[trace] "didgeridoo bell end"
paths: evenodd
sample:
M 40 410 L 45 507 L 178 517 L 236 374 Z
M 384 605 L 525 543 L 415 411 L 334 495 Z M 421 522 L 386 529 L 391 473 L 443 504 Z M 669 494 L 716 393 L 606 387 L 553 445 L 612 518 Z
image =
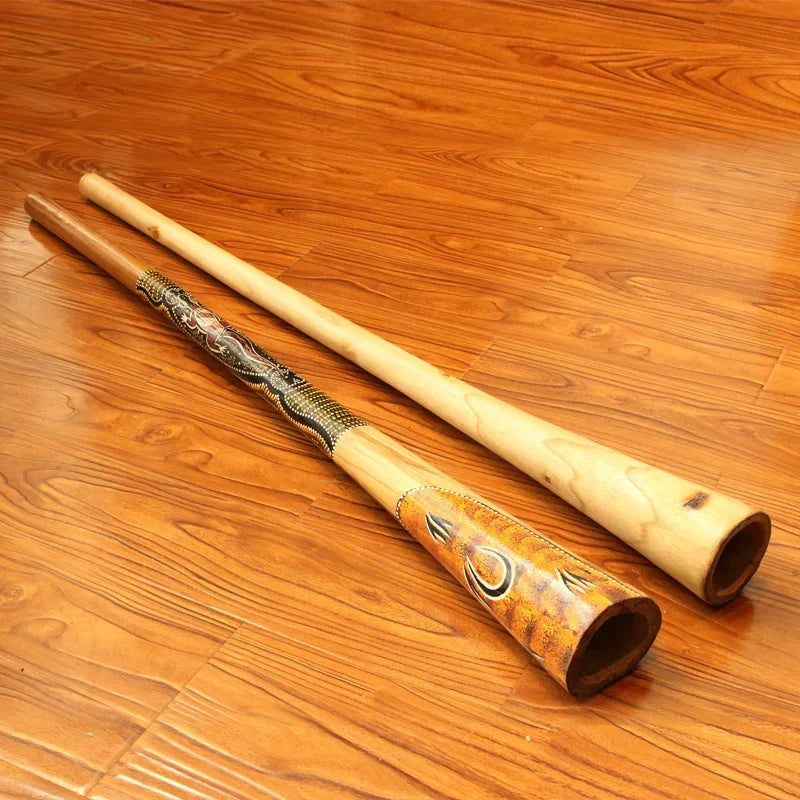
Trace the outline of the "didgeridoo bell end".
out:
M 758 568 L 769 544 L 771 533 L 771 521 L 766 513 L 758 511 L 738 522 L 721 541 L 706 575 L 703 591 L 704 599 L 712 605 L 721 605 L 733 599 L 739 594 Z

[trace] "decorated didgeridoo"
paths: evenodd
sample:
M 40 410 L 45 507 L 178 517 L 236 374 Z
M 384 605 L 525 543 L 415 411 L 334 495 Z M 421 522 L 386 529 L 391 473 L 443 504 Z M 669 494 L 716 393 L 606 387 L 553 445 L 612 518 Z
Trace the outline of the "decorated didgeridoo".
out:
M 30 216 L 77 249 L 166 316 L 172 324 L 226 367 L 308 437 L 394 516 L 429 552 L 437 558 L 564 688 L 577 697 L 591 694 L 630 671 L 653 643 L 662 617 L 654 601 L 565 550 L 471 492 L 362 420 L 278 361 L 174 283 L 127 254 L 45 196 L 32 193 L 24 203 Z
M 739 500 L 647 464 L 529 414 L 439 370 L 433 366 L 360 327 L 199 236 L 141 202 L 97 174 L 84 174 L 79 187 L 85 196 L 196 265 L 230 287 L 378 377 L 519 468 L 624 541 L 708 603 L 720 605 L 736 597 L 758 568 L 770 538 L 770 517 Z

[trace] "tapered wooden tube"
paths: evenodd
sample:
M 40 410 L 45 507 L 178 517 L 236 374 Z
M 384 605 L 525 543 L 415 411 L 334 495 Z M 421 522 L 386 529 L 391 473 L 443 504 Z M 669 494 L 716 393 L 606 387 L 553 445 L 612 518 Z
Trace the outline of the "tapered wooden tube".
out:
M 169 219 L 96 174 L 84 174 L 79 185 L 85 196 L 208 272 L 219 280 L 399 390 L 514 465 L 610 531 L 707 602 L 718 606 L 736 597 L 757 569 L 770 539 L 770 517 L 739 500 L 647 464 L 529 414 L 439 370 L 433 366 L 351 322 Z
M 74 247 L 99 263 L 166 316 L 174 326 L 227 367 L 238 378 L 262 396 L 376 498 L 386 509 L 476 597 L 559 683 L 575 696 L 589 695 L 631 670 L 651 645 L 660 625 L 660 611 L 652 600 L 563 549 L 456 482 L 356 416 L 282 364 L 171 281 L 117 248 L 43 195 L 28 195 L 25 205 L 29 215 L 49 229 L 65 236 Z

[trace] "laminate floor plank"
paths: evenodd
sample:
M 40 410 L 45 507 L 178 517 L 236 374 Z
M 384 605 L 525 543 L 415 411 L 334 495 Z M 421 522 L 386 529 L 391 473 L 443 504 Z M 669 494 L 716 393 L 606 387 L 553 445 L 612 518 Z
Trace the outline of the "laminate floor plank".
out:
M 779 723 L 770 727 L 769 719 L 740 733 L 737 743 L 747 757 L 755 751 L 771 762 L 769 768 L 747 758 L 733 761 L 711 785 L 705 777 L 708 759 L 733 756 L 733 747 L 702 721 L 708 699 L 697 697 L 697 704 L 676 706 L 672 689 L 666 686 L 656 699 L 645 676 L 630 679 L 626 697 L 611 695 L 571 707 L 521 681 L 504 714 L 456 700 L 461 720 L 460 730 L 437 736 L 444 708 L 433 698 L 360 671 L 350 674 L 347 665 L 325 652 L 310 660 L 307 649 L 294 639 L 244 627 L 223 647 L 166 713 L 98 786 L 93 796 L 106 798 L 168 795 L 177 788 L 211 797 L 231 796 L 334 797 L 367 792 L 379 797 L 523 796 L 550 786 L 566 796 L 603 796 L 609 786 L 622 797 L 631 797 L 630 775 L 659 796 L 680 797 L 701 787 L 711 796 L 790 798 L 795 767 L 783 742 L 791 742 L 791 732 Z M 632 729 L 628 720 L 631 697 L 644 705 L 661 706 L 674 729 Z M 232 717 L 241 718 L 240 707 L 247 710 L 247 725 L 259 727 L 266 716 L 283 735 L 274 742 L 255 735 L 234 739 L 225 735 Z M 314 771 L 321 757 L 313 757 L 307 766 L 297 769 L 298 738 L 318 744 L 332 764 L 322 781 Z M 657 753 L 675 766 L 669 778 L 655 778 L 646 766 L 647 753 Z M 410 786 L 397 761 L 397 747 L 413 748 L 416 779 Z M 574 776 L 588 759 L 603 776 L 603 785 Z M 468 766 L 472 748 L 480 748 L 482 762 L 497 767 L 476 772 Z M 369 719 L 382 708 L 394 709 L 378 728 Z M 257 671 L 270 664 L 270 691 L 266 691 Z M 691 728 L 693 740 L 682 744 L 680 725 Z M 743 721 L 732 707 L 727 720 L 741 728 Z M 536 753 L 537 771 L 524 768 L 530 753 Z M 354 765 L 354 758 L 374 759 L 374 767 Z M 558 747 L 551 745 L 552 725 L 558 732 Z M 703 755 L 693 753 L 692 745 L 703 741 Z M 755 731 L 777 742 L 756 741 Z M 615 747 L 616 758 L 609 762 L 609 744 Z M 214 763 L 217 771 L 209 773 L 207 763 Z M 743 707 L 754 696 L 744 695 Z
M 640 182 L 619 207 L 619 214 L 629 216 L 637 227 L 648 228 L 647 221 L 657 216 L 661 220 L 664 235 L 682 239 L 686 244 L 702 241 L 711 243 L 715 253 L 744 265 L 762 267 L 768 256 L 776 251 L 793 258 L 798 248 L 797 233 L 797 191 L 772 190 L 766 185 L 744 192 L 740 182 L 727 183 L 717 177 L 715 190 L 708 185 L 676 187 L 672 182 L 664 182 L 654 179 Z M 663 212 L 666 205 L 671 210 L 667 219 Z
M 212 120 L 191 121 L 184 115 L 162 122 L 160 114 L 148 111 L 142 114 L 143 132 L 133 131 L 128 135 L 119 133 L 124 114 L 116 110 L 109 113 L 94 113 L 83 119 L 79 130 L 62 132 L 58 140 L 36 149 L 25 161 L 24 169 L 29 170 L 31 160 L 38 164 L 44 179 L 61 170 L 69 170 L 72 181 L 99 163 L 109 177 L 122 183 L 130 177 L 130 164 L 143 153 L 160 152 L 168 159 L 166 172 L 156 171 L 151 177 L 152 190 L 174 195 L 186 185 L 186 190 L 201 189 L 208 174 L 208 167 L 212 162 L 228 176 L 228 182 L 215 184 L 216 191 L 226 191 L 230 197 L 240 197 L 295 193 L 304 197 L 317 197 L 321 203 L 345 191 L 348 195 L 369 197 L 403 168 L 403 162 L 377 156 L 369 159 L 362 153 L 356 158 L 356 150 L 321 142 L 312 148 L 298 144 L 289 138 L 285 140 L 254 141 L 252 131 L 231 131 L 212 148 L 196 131 Z M 80 152 L 91 151 L 94 161 L 90 163 L 75 157 Z
M 2 569 L 2 647 L 0 651 L 4 711 L 0 747 L 11 764 L 75 791 L 84 792 L 114 763 L 236 627 L 222 619 L 205 619 L 177 609 L 166 615 L 160 598 L 140 593 L 134 602 L 116 591 L 114 580 L 106 577 L 106 593 L 86 584 L 79 576 L 55 572 L 48 565 L 46 551 L 7 530 L 5 523 L 0 531 L 3 546 Z
M 796 4 L 782 0 L 734 0 L 716 15 L 705 22 L 704 27 L 707 34 L 721 41 L 733 42 L 755 48 L 775 51 L 796 52 L 798 35 L 800 35 L 800 15 Z
M 167 104 L 173 114 L 186 114 L 199 131 L 210 126 L 223 137 L 236 128 L 255 131 L 266 144 L 286 136 L 313 146 L 318 141 L 343 141 L 345 146 L 363 140 L 365 150 L 453 140 L 464 142 L 511 140 L 510 123 L 518 133 L 543 115 L 551 106 L 560 104 L 560 97 L 533 107 L 530 103 L 492 114 L 491 108 L 480 114 L 474 113 L 484 91 L 493 87 L 485 80 L 458 90 L 458 102 L 436 104 L 437 93 L 446 91 L 428 77 L 410 100 L 382 98 L 378 87 L 371 98 L 368 81 L 382 81 L 388 68 L 352 81 L 349 96 L 345 85 L 342 93 L 351 99 L 348 103 L 338 103 L 334 76 L 327 76 L 332 85 L 327 87 L 322 73 L 319 86 L 304 73 L 300 62 L 284 76 L 284 83 L 253 78 L 246 67 L 215 68 L 209 80 L 201 82 L 189 76 L 171 75 L 169 83 L 127 64 L 105 63 L 44 83 L 50 92 L 81 102 L 90 101 L 97 110 L 123 111 L 136 101 L 145 110 L 157 110 Z M 336 60 L 320 56 L 323 63 L 335 70 Z M 412 80 L 425 73 L 410 66 Z M 505 98 L 520 94 L 508 87 Z M 297 80 L 299 89 L 292 88 L 291 80 Z M 450 85 L 456 83 L 456 76 L 449 76 Z M 277 50 L 286 46 L 282 40 Z
M 140 258 L 154 260 L 156 268 L 164 255 L 128 228 L 102 210 L 77 196 L 76 188 L 80 175 L 95 170 L 101 162 L 93 158 L 68 156 L 69 148 L 64 145 L 45 146 L 27 154 L 24 161 L 8 160 L 6 170 L 15 192 L 15 224 L 39 240 L 49 243 L 51 252 L 64 252 L 63 244 L 38 226 L 30 226 L 30 219 L 20 210 L 25 194 L 34 190 L 46 192 L 71 211 L 81 214 L 103 228 L 108 236 L 116 239 Z M 221 245 L 235 251 L 258 267 L 276 274 L 312 249 L 317 239 L 297 225 L 270 226 L 270 231 L 264 230 L 263 219 L 248 232 L 239 224 L 220 224 L 213 210 L 220 197 L 201 179 L 167 170 L 151 175 L 151 187 L 164 213 L 178 215 L 163 198 L 184 193 L 188 203 L 180 207 L 185 215 L 187 208 L 193 208 L 192 229 L 201 235 L 212 237 Z M 105 171 L 109 178 L 125 186 L 131 161 L 136 159 L 135 153 L 122 154 L 122 148 L 112 144 L 108 150 L 113 152 Z M 276 204 L 291 202 L 291 194 L 287 195 L 285 189 L 275 196 L 273 182 L 272 189 Z M 85 150 L 85 145 L 75 145 L 73 152 Z M 280 185 L 288 184 L 285 177 Z
M 0 158 L 4 159 L 24 154 L 52 141 L 53 137 L 81 125 L 92 112 L 85 104 L 61 98 L 38 87 L 21 87 L 17 85 L 12 74 L 7 80 L 0 79 L 0 96 L 4 109 L 4 115 L 0 122 Z M 3 65 L 11 63 L 18 64 L 20 60 L 6 57 L 0 52 L 0 76 L 3 76 Z
M 797 348 L 790 345 L 783 350 L 761 393 L 756 400 L 759 406 L 781 408 L 790 414 L 795 412 L 800 402 L 800 352 Z
M 289 5 L 267 4 L 251 10 L 255 17 L 288 38 L 319 42 L 331 48 L 341 49 L 355 39 L 361 51 L 371 50 L 385 58 L 402 59 L 412 41 L 419 63 L 455 70 L 460 64 L 517 78 L 518 48 L 524 45 L 548 47 L 576 47 L 607 38 L 610 24 L 614 29 L 614 43 L 620 47 L 658 49 L 702 30 L 700 24 L 724 6 L 729 0 L 712 0 L 708 3 L 683 3 L 681 13 L 675 13 L 675 3 L 659 10 L 653 2 L 645 7 L 606 3 L 601 7 L 593 3 L 507 3 L 502 14 L 480 2 L 443 2 L 429 7 L 393 2 L 315 3 L 313 15 L 294 13 Z
M 292 639 L 249 627 L 208 665 L 159 726 L 153 726 L 121 764 L 94 789 L 94 798 L 181 796 L 181 791 L 209 797 L 463 797 L 523 797 L 531 775 L 525 762 L 550 731 L 539 723 L 522 723 L 462 698 L 445 701 L 414 691 Z M 566 769 L 544 753 L 543 771 L 574 796 L 560 773 Z M 232 740 L 226 731 L 231 715 L 254 733 Z M 447 722 L 453 706 L 459 709 L 461 723 L 456 731 Z M 478 754 L 485 767 L 471 767 L 470 754 Z M 269 688 L 265 686 L 262 669 L 270 672 Z M 201 764 L 216 764 L 213 774 Z
M 34 3 L 23 0 L 10 0 L 4 4 L 4 23 L 8 37 L 4 45 L 21 61 L 54 64 L 68 68 L 85 61 L 98 63 L 107 60 L 129 63 L 157 74 L 174 72 L 195 74 L 204 72 L 211 66 L 240 55 L 253 45 L 249 24 L 241 8 L 199 3 L 185 8 L 164 3 L 155 12 L 144 8 L 124 8 L 113 2 L 97 2 L 90 6 L 57 3 L 50 0 Z M 95 27 L 103 30 L 103 37 L 87 36 L 86 30 Z
M 493 345 L 502 350 L 509 332 L 519 329 L 520 335 L 516 340 L 546 358 L 549 352 L 559 363 L 569 352 L 580 352 L 583 357 L 594 358 L 596 363 L 623 363 L 640 371 L 646 384 L 650 379 L 667 382 L 696 384 L 713 394 L 716 403 L 728 395 L 738 400 L 759 397 L 782 352 L 778 346 L 754 343 L 747 340 L 728 338 L 714 331 L 682 325 L 677 318 L 665 336 L 662 320 L 638 317 L 631 319 L 628 304 L 595 303 L 579 295 L 550 291 L 550 285 L 561 287 L 560 277 L 569 270 L 569 266 L 535 295 L 532 302 L 522 303 L 503 321 L 506 331 Z M 522 330 L 532 334 L 523 339 Z
M 622 314 L 633 306 L 643 316 L 670 330 L 674 327 L 694 331 L 701 336 L 716 336 L 757 346 L 781 348 L 795 339 L 799 330 L 793 310 L 797 293 L 793 258 L 785 258 L 780 250 L 764 257 L 761 263 L 746 264 L 735 255 L 710 247 L 707 253 L 700 253 L 677 242 L 674 247 L 641 242 L 632 237 L 601 240 L 594 246 L 581 249 L 547 284 L 547 292 L 558 293 L 566 303 L 573 297 Z M 718 313 L 724 306 L 725 314 Z
M 611 786 L 618 796 L 635 798 L 630 786 L 641 786 L 648 796 L 679 798 L 694 795 L 727 798 L 792 798 L 797 780 L 797 767 L 793 755 L 797 745 L 796 729 L 785 724 L 785 714 L 791 713 L 780 697 L 764 700 L 760 688 L 737 687 L 739 701 L 731 707 L 724 707 L 703 695 L 703 684 L 715 683 L 713 677 L 690 686 L 672 676 L 686 674 L 693 659 L 659 659 L 636 680 L 638 693 L 619 699 L 612 693 L 600 703 L 592 703 L 592 719 L 564 729 L 557 748 L 564 760 L 578 759 L 596 774 L 602 774 L 602 792 Z M 521 684 L 505 710 L 524 719 L 549 711 L 539 696 L 538 687 Z M 641 704 L 649 707 L 659 723 L 653 725 L 644 715 L 631 719 L 631 708 Z M 656 670 L 668 676 L 655 691 L 649 678 Z M 651 765 L 657 759 L 665 771 L 655 778 Z M 774 706 L 783 708 L 783 717 L 775 724 Z M 714 707 L 714 723 L 708 721 L 709 705 Z
M 351 35 L 372 55 L 371 64 L 394 63 L 400 71 L 409 67 L 397 47 L 400 32 L 413 31 L 417 42 L 423 43 L 423 63 L 428 70 L 452 70 L 455 63 L 473 64 L 498 82 L 520 85 L 535 93 L 539 105 L 558 104 L 564 100 L 582 100 L 604 107 L 610 106 L 636 113 L 658 104 L 659 114 L 731 130 L 795 130 L 796 101 L 793 92 L 784 88 L 794 72 L 790 54 L 740 47 L 723 38 L 709 36 L 701 24 L 665 17 L 655 19 L 632 9 L 630 15 L 609 13 L 603 4 L 604 19 L 587 3 L 571 7 L 553 3 L 554 8 L 511 6 L 500 27 L 485 9 L 467 3 L 454 26 L 446 16 L 460 5 L 440 5 L 404 10 L 376 5 L 373 13 L 382 29 L 378 42 L 360 13 L 345 5 L 334 17 L 347 18 Z M 272 48 L 248 54 L 233 64 L 233 70 L 270 52 Z M 349 56 L 350 38 L 328 40 L 327 47 L 342 50 Z M 597 22 L 603 27 L 614 25 L 614 37 L 597 33 Z M 544 41 L 536 33 L 546 30 Z
M 681 251 L 687 259 L 721 259 L 728 263 L 760 270 L 778 254 L 781 261 L 795 258 L 798 243 L 793 233 L 795 197 L 792 191 L 766 188 L 758 195 L 759 203 L 744 209 L 744 197 L 751 196 L 752 188 L 724 183 L 715 196 L 704 187 L 681 187 L 653 180 L 638 183 L 618 205 L 549 199 L 546 185 L 531 185 L 523 192 L 506 192 L 500 183 L 463 181 L 453 176 L 446 184 L 432 179 L 398 178 L 382 188 L 368 210 L 357 210 L 338 203 L 291 211 L 308 226 L 324 231 L 326 251 L 332 244 L 360 251 L 384 239 L 386 252 L 422 260 L 443 252 L 451 241 L 442 230 L 446 222 L 455 242 L 475 240 L 475 230 L 492 232 L 493 239 L 517 247 L 533 247 L 571 255 L 584 249 L 599 250 L 615 244 L 644 245 L 669 254 Z M 398 235 L 389 214 L 420 220 L 413 242 Z M 457 269 L 458 253 L 453 253 L 453 269 Z
M 638 171 L 645 174 L 672 178 L 678 185 L 703 173 L 731 175 L 747 180 L 748 150 L 759 142 L 763 147 L 764 139 L 741 132 L 733 133 L 682 119 L 659 118 L 655 125 L 652 118 L 660 113 L 657 106 L 650 112 L 628 113 L 610 105 L 600 106 L 578 101 L 571 101 L 551 110 L 514 143 L 518 147 L 526 147 L 543 159 L 569 159 L 595 170 L 629 172 Z M 791 181 L 791 176 L 779 168 L 769 175 L 771 181 Z M 776 164 L 763 159 L 757 164 L 763 172 Z
M 5 763 L 0 766 L 0 796 L 5 800 L 76 800 L 82 796 L 12 765 Z

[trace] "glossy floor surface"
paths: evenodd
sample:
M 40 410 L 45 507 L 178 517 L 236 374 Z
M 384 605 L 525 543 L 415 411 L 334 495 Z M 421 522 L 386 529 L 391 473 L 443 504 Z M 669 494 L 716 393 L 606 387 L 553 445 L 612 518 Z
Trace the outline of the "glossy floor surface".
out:
M 797 492 L 800 469 L 800 3 L 778 0 L 490 3 L 146 3 L 6 1 L 0 5 L 0 304 L 5 331 L 0 348 L 0 783 L 5 796 L 28 798 L 502 798 L 793 798 L 800 782 L 800 509 Z M 650 594 L 664 610 L 663 631 L 637 670 L 590 701 L 571 700 L 392 519 L 309 444 L 111 279 L 26 219 L 21 200 L 29 190 L 45 191 L 175 278 L 313 382 L 457 478 L 568 547 Z M 774 541 L 742 598 L 714 611 L 572 508 L 408 400 L 79 198 L 77 177 L 97 169 L 179 221 L 384 337 L 537 415 L 765 508 L 774 518 Z

